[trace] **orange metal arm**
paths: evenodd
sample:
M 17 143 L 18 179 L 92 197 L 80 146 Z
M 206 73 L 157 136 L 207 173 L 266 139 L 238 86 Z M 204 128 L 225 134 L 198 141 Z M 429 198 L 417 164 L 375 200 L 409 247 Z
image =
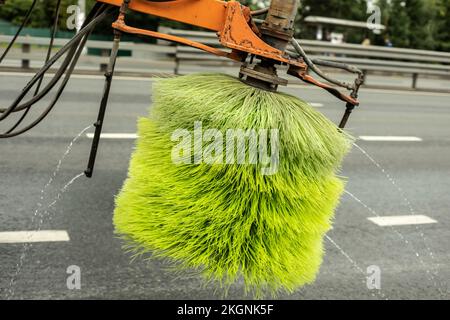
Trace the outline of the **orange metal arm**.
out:
M 129 8 L 136 11 L 212 30 L 217 32 L 223 46 L 234 50 L 231 54 L 223 51 L 197 42 L 191 41 L 178 37 L 167 35 L 157 32 L 127 26 L 123 20 L 119 19 L 113 24 L 113 27 L 124 32 L 145 35 L 177 42 L 195 47 L 216 55 L 228 57 L 235 60 L 241 59 L 242 55 L 235 54 L 237 50 L 249 54 L 253 54 L 275 60 L 284 63 L 304 68 L 305 64 L 299 60 L 290 58 L 281 51 L 265 43 L 255 32 L 250 24 L 251 20 L 251 12 L 249 8 L 241 5 L 239 2 L 235 1 L 226 2 L 217 0 L 179 0 L 164 2 L 154 2 L 142 0 L 130 0 Z M 117 6 L 121 6 L 123 0 L 97 0 L 99 1 Z
M 154 2 L 142 0 L 131 0 L 129 7 L 131 10 L 172 20 L 208 29 L 217 32 L 223 29 L 225 23 L 226 15 L 227 2 L 216 0 L 181 0 L 162 2 Z M 123 0 L 97 0 L 97 1 L 117 6 L 121 6 Z
M 193 41 L 184 38 L 149 30 L 145 30 L 128 26 L 121 22 L 116 20 L 112 26 L 116 29 L 128 33 L 133 34 L 137 34 L 146 35 L 155 38 L 169 41 L 176 42 L 190 46 L 210 53 L 219 56 L 225 57 L 233 60 L 240 61 L 243 59 L 234 52 L 229 53 L 219 49 L 215 48 Z
M 113 24 L 113 28 L 127 33 L 138 34 L 180 43 L 203 50 L 210 53 L 238 61 L 244 61 L 248 53 L 280 62 L 290 66 L 289 74 L 297 77 L 307 82 L 323 88 L 342 100 L 354 105 L 358 104 L 357 100 L 340 92 L 327 84 L 322 83 L 307 75 L 307 66 L 302 58 L 293 58 L 280 50 L 269 45 L 261 38 L 258 29 L 252 20 L 250 9 L 233 0 L 228 2 L 217 0 L 176 0 L 160 2 L 141 0 L 131 0 L 127 7 L 131 10 L 211 30 L 217 32 L 220 41 L 223 46 L 233 50 L 229 52 L 187 39 L 154 31 L 127 26 L 122 13 Z M 116 6 L 122 6 L 123 0 L 96 0 L 101 2 Z

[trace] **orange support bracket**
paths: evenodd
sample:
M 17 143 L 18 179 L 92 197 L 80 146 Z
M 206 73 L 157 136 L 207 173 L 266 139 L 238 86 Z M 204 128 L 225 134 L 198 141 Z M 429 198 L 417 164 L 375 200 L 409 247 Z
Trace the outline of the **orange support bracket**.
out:
M 225 23 L 227 2 L 216 0 L 176 0 L 160 2 L 155 2 L 143 0 L 132 0 L 127 7 L 131 10 L 171 20 L 196 26 L 217 32 L 223 29 L 224 21 Z M 98 1 L 120 7 L 123 1 L 121 0 L 96 0 Z
M 117 21 L 112 24 L 112 27 L 125 33 L 144 35 L 159 39 L 175 42 L 187 45 L 210 53 L 219 56 L 224 57 L 241 62 L 244 58 L 235 52 L 236 51 L 229 52 L 205 45 L 201 43 L 193 41 L 180 37 L 166 34 L 154 31 L 136 28 L 128 26 L 122 21 Z
M 248 54 L 254 54 L 263 57 L 299 67 L 306 68 L 306 66 L 302 60 L 290 58 L 281 51 L 272 47 L 263 41 L 254 31 L 251 24 L 251 12 L 249 8 L 242 5 L 236 1 L 231 1 L 227 2 L 216 0 L 177 0 L 162 2 L 153 2 L 142 0 L 133 0 L 128 4 L 129 9 L 148 14 L 216 31 L 222 45 L 233 50 L 228 52 L 199 43 L 175 36 L 128 26 L 123 20 L 119 19 L 113 23 L 113 27 L 118 30 L 128 33 L 144 35 L 166 40 L 180 43 L 197 48 L 216 55 L 226 57 L 234 60 L 241 61 Z M 118 6 L 122 5 L 122 0 L 98 0 L 98 1 Z
M 340 99 L 354 105 L 358 105 L 358 101 L 350 96 L 342 93 L 332 86 L 318 81 L 306 73 L 308 68 L 302 58 L 293 58 L 268 44 L 258 35 L 258 31 L 252 20 L 250 9 L 236 1 L 204 0 L 175 0 L 160 2 L 141 0 L 131 0 L 127 7 L 131 10 L 207 29 L 216 32 L 223 46 L 233 50 L 229 52 L 180 37 L 149 30 L 127 26 L 122 16 L 113 23 L 112 27 L 126 33 L 143 35 L 183 44 L 200 49 L 215 55 L 242 62 L 250 54 L 274 60 L 290 66 L 288 73 L 308 83 L 321 87 Z M 116 6 L 122 6 L 123 0 L 96 0 L 101 2 Z

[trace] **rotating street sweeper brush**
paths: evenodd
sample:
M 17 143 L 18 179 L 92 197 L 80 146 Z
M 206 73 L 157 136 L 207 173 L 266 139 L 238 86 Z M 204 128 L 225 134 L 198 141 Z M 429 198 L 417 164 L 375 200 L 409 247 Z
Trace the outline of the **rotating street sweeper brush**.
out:
M 257 297 L 282 290 L 292 291 L 304 284 L 313 281 L 321 261 L 323 235 L 330 228 L 334 209 L 343 190 L 343 182 L 334 175 L 349 148 L 351 139 L 327 119 L 304 102 L 293 96 L 265 91 L 245 84 L 233 77 L 217 74 L 200 74 L 158 81 L 154 89 L 154 100 L 150 116 L 139 121 L 139 140 L 131 161 L 129 176 L 116 200 L 114 219 L 116 230 L 139 253 L 151 252 L 154 256 L 168 258 L 184 268 L 197 269 L 209 280 L 218 280 L 225 288 L 242 276 L 247 290 Z M 246 144 L 240 142 L 241 138 L 247 138 Z
M 269 8 L 253 11 L 235 1 L 197 0 L 150 1 L 144 0 L 98 0 L 79 33 L 52 58 L 48 55 L 47 62 L 28 84 L 10 107 L 0 109 L 0 120 L 22 111 L 19 120 L 0 137 L 10 137 L 25 132 L 41 121 L 54 106 L 66 84 L 87 39 L 95 26 L 109 15 L 119 13 L 113 25 L 114 40 L 89 161 L 86 176 L 92 175 L 117 54 L 122 33 L 136 34 L 176 42 L 242 63 L 238 78 L 219 74 L 200 74 L 156 80 L 153 90 L 153 104 L 149 116 L 139 120 L 139 137 L 131 162 L 128 178 L 116 200 L 114 223 L 117 233 L 138 253 L 150 253 L 154 256 L 168 259 L 183 269 L 199 270 L 206 280 L 218 281 L 225 289 L 242 276 L 247 291 L 258 297 L 283 291 L 291 292 L 315 278 L 322 259 L 322 238 L 329 229 L 344 183 L 337 175 L 343 158 L 350 148 L 352 139 L 343 129 L 353 108 L 358 105 L 357 95 L 364 78 L 362 72 L 353 67 L 328 61 L 309 59 L 299 43 L 293 37 L 294 22 L 298 7 L 298 0 L 273 0 Z M 287 85 L 288 81 L 278 75 L 278 68 L 283 65 L 288 67 L 288 74 L 323 88 L 347 104 L 340 126 L 335 125 L 301 99 L 276 91 L 280 85 Z M 216 31 L 224 50 L 175 36 L 129 26 L 124 22 L 128 9 Z M 51 104 L 40 117 L 25 127 L 19 127 L 32 106 L 49 92 L 64 75 L 63 80 Z M 320 70 L 317 65 L 342 69 L 356 74 L 355 83 L 344 83 L 331 78 Z M 53 79 L 40 90 L 41 77 L 65 53 L 65 59 Z M 26 95 L 36 84 L 35 95 L 29 101 L 21 102 Z M 307 73 L 311 70 L 328 82 L 319 82 Z M 350 94 L 341 93 L 336 86 L 349 90 Z M 256 15 L 266 15 L 264 20 L 255 19 Z

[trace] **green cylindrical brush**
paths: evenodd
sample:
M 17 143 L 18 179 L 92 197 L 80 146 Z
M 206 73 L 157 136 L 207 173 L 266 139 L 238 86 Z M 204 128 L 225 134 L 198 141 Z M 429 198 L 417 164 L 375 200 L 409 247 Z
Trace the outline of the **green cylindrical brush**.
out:
M 156 81 L 153 91 L 154 102 L 149 117 L 139 120 L 139 138 L 130 165 L 129 176 L 116 200 L 114 219 L 116 231 L 139 252 L 151 252 L 153 256 L 167 258 L 184 268 L 199 270 L 207 280 L 216 280 L 226 288 L 242 276 L 247 290 L 257 297 L 282 291 L 290 292 L 314 280 L 322 260 L 322 243 L 324 234 L 329 230 L 344 183 L 335 175 L 343 158 L 350 148 L 352 139 L 306 103 L 293 96 L 265 91 L 247 85 L 235 78 L 219 74 L 198 74 Z

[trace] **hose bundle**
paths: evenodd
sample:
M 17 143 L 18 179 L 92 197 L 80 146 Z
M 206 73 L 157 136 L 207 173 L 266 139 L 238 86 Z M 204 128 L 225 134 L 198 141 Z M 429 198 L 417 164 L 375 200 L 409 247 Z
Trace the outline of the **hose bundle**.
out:
M 51 50 L 53 46 L 53 41 L 56 31 L 58 19 L 56 18 L 53 25 L 52 34 L 45 64 L 33 77 L 22 90 L 18 97 L 15 99 L 11 105 L 5 108 L 0 108 L 0 122 L 14 114 L 22 112 L 20 118 L 8 129 L 0 133 L 0 138 L 10 138 L 24 133 L 31 129 L 41 122 L 49 113 L 53 108 L 59 99 L 69 80 L 89 36 L 96 26 L 106 18 L 114 9 L 103 4 L 96 3 L 88 15 L 79 32 L 60 49 L 54 56 L 50 58 Z M 62 79 L 59 87 L 49 105 L 41 113 L 37 118 L 27 125 L 19 129 L 18 128 L 28 114 L 31 108 L 48 94 L 58 83 Z M 44 76 L 49 69 L 65 55 L 65 57 L 62 63 L 48 83 L 41 89 L 41 84 Z M 34 6 L 32 6 L 18 31 L 3 54 L 2 59 L 6 56 L 9 50 L 29 17 Z M 34 86 L 36 86 L 33 97 L 26 101 L 22 102 L 27 95 Z M 58 1 L 56 12 L 56 17 L 59 15 L 61 1 Z

